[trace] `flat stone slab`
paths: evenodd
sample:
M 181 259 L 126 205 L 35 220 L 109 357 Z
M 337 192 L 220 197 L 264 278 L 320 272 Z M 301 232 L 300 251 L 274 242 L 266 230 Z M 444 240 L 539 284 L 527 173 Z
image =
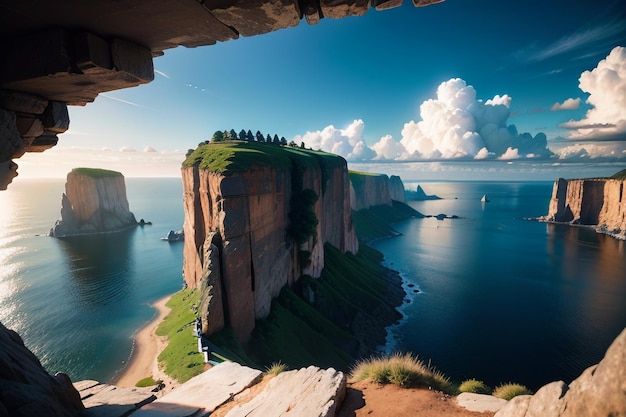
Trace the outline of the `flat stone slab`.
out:
M 461 393 L 456 398 L 458 405 L 470 411 L 479 412 L 497 412 L 509 402 L 506 400 L 489 395 L 472 393 Z
M 156 400 L 156 396 L 152 393 L 150 388 L 122 388 L 107 384 L 102 384 L 97 381 L 89 380 L 74 382 L 74 387 L 78 390 L 82 401 L 86 409 L 85 415 L 91 417 L 121 417 L 125 416 L 144 405 Z
M 196 413 L 203 415 L 210 413 L 242 391 L 258 382 L 262 376 L 261 371 L 246 367 L 234 362 L 223 362 L 211 368 L 207 371 L 191 379 L 164 396 L 134 412 L 131 417 L 183 417 L 190 416 Z
M 346 378 L 344 374 L 331 368 L 324 370 L 313 366 L 298 370 L 283 372 L 271 380 L 260 393 L 248 402 L 234 407 L 225 417 L 265 417 L 269 416 L 276 417 L 287 416 L 310 417 L 334 417 L 345 396 L 346 388 Z

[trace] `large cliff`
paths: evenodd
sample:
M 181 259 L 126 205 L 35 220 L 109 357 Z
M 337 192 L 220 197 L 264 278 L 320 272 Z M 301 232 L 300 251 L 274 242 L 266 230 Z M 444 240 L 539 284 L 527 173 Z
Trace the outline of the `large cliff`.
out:
M 75 168 L 67 175 L 66 190 L 62 197 L 61 217 L 50 231 L 50 236 L 60 237 L 120 231 L 138 224 L 135 217 L 129 209 L 124 178 L 121 173 L 109 170 L 86 168 Z
M 385 174 L 381 174 L 350 171 L 350 196 L 351 206 L 354 211 L 364 210 L 376 206 L 382 205 L 392 207 L 392 200 L 401 202 L 405 202 L 404 193 L 404 186 L 399 176 L 393 176 L 389 177 Z
M 204 333 L 210 335 L 228 325 L 239 340 L 247 341 L 257 321 L 270 313 L 271 302 L 285 285 L 291 285 L 303 275 L 319 277 L 324 267 L 324 244 L 328 243 L 344 252 L 358 252 L 358 242 L 352 224 L 348 173 L 345 160 L 335 155 L 273 145 L 241 142 L 203 144 L 187 158 L 182 169 L 185 220 L 184 279 L 189 287 L 201 289 L 200 312 Z
M 608 178 L 567 180 L 560 178 L 555 181 L 549 208 L 549 213 L 541 220 L 583 225 L 596 226 L 597 230 L 622 239 L 626 238 L 626 197 L 624 193 L 626 186 L 626 180 L 622 178 Z

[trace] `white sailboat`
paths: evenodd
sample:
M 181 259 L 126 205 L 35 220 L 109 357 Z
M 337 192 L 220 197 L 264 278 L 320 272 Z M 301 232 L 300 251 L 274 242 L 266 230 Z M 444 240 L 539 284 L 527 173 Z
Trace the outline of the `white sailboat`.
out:
M 480 201 L 484 203 L 487 202 L 491 201 L 487 198 L 486 194 L 484 195 L 483 195 Z

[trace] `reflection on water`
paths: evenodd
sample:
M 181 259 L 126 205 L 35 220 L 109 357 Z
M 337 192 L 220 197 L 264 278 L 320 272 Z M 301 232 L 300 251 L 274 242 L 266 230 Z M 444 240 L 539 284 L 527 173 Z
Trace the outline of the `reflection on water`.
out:
M 65 254 L 64 258 L 68 264 L 67 268 L 71 275 L 74 284 L 72 293 L 77 297 L 76 302 L 84 306 L 94 306 L 118 303 L 130 296 L 132 276 L 135 272 L 134 257 L 131 244 L 136 228 L 116 233 L 87 236 L 78 236 L 59 239 L 60 245 Z

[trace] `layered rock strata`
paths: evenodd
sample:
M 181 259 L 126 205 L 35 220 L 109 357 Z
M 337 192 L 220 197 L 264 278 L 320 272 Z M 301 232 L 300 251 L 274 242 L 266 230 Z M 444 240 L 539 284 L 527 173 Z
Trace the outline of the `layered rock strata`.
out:
M 66 374 L 59 373 L 53 377 L 46 372 L 37 358 L 24 344 L 20 336 L 0 323 L 0 414 L 15 417 L 48 416 L 53 417 L 69 417 L 82 415 L 84 408 L 78 391 L 74 388 L 70 379 Z
M 348 174 L 345 159 L 335 155 L 276 147 L 272 145 L 256 145 L 239 143 L 226 145 L 238 147 L 229 162 L 232 166 L 222 171 L 203 165 L 203 160 L 187 161 L 182 169 L 185 220 L 184 279 L 189 287 L 202 289 L 200 312 L 203 323 L 203 333 L 210 335 L 227 325 L 233 328 L 236 336 L 243 341 L 248 339 L 257 319 L 262 319 L 269 314 L 272 299 L 277 297 L 283 285 L 291 285 L 303 275 L 319 277 L 324 265 L 324 244 L 329 243 L 344 252 L 358 252 L 358 242 L 352 223 Z M 317 222 L 312 233 L 302 244 L 296 243 L 289 233 L 290 228 L 306 219 L 295 208 L 303 192 L 312 191 L 318 198 L 310 207 Z M 235 168 L 246 159 L 246 153 L 238 150 L 249 148 L 260 153 L 272 151 L 271 157 L 257 159 L 244 169 Z M 195 151 L 209 155 L 213 149 L 218 151 L 221 144 L 207 144 Z
M 124 178 L 120 172 L 106 170 L 85 168 L 77 168 L 68 174 L 64 193 L 62 197 L 61 217 L 50 230 L 49 236 L 59 237 L 112 232 L 119 231 L 136 226 L 137 222 L 134 215 L 129 209 Z
M 370 207 L 381 205 L 392 206 L 392 200 L 404 202 L 404 186 L 399 176 L 393 176 L 389 177 L 384 174 L 377 174 L 357 172 L 352 171 L 350 174 L 350 198 L 352 210 L 357 211 L 372 208 Z
M 555 181 L 548 214 L 540 219 L 544 221 L 594 226 L 600 231 L 622 239 L 626 239 L 626 195 L 625 197 L 626 180 L 606 178 L 602 179 L 584 179 L 568 180 L 560 178 Z
M 403 0 L 265 0 L 197 1 L 141 0 L 112 3 L 106 0 L 95 0 L 85 3 L 66 0 L 51 2 L 8 1 L 0 4 L 0 146 L 0 164 L 18 158 L 26 152 L 39 152 L 58 144 L 58 134 L 67 131 L 69 124 L 67 105 L 86 105 L 103 92 L 146 84 L 154 79 L 153 57 L 163 55 L 165 50 L 179 46 L 194 47 L 209 45 L 295 26 L 304 18 L 309 24 L 317 24 L 323 17 L 334 18 L 365 15 L 369 8 L 383 10 L 400 6 Z M 426 6 L 443 0 L 412 0 L 416 7 Z M 0 170 L 0 184 L 8 175 Z

